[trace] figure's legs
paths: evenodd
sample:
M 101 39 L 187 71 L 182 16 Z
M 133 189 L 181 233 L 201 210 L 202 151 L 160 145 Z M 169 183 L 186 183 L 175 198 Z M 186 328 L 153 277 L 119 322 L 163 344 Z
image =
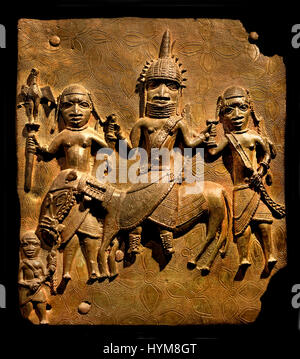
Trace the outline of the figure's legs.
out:
M 268 265 L 274 265 L 277 261 L 274 254 L 274 250 L 272 241 L 271 230 L 271 224 L 269 223 L 259 223 L 257 226 L 257 234 L 258 240 L 259 240 L 263 250 L 265 259 L 265 267 L 267 268 Z
M 40 324 L 48 324 L 48 321 L 46 307 L 46 302 L 42 302 L 44 303 L 36 303 L 35 306 L 35 310 L 38 317 L 40 321 Z
M 251 228 L 252 227 L 248 226 L 242 235 L 238 236 L 236 239 L 237 247 L 239 255 L 240 261 L 240 267 L 246 267 L 251 265 L 251 264 L 249 260 L 249 248 L 251 233 Z
M 79 247 L 79 240 L 77 235 L 75 234 L 68 242 L 65 247 L 63 253 L 63 277 L 66 281 L 71 279 L 71 275 L 70 274 L 71 268 L 76 252 Z
M 138 226 L 129 233 L 129 245 L 128 254 L 139 254 L 142 252 L 143 248 L 141 244 L 141 239 L 142 227 L 140 226 Z
M 89 279 L 94 280 L 100 277 L 100 273 L 99 271 L 97 257 L 98 259 L 98 254 L 100 246 L 100 238 L 93 238 L 86 236 L 82 236 L 80 239 L 82 246 L 83 253 L 87 264 L 89 276 Z
M 31 302 L 29 302 L 25 304 L 21 307 L 21 312 L 23 317 L 27 320 L 33 308 L 33 306 Z
M 160 229 L 160 237 L 162 242 L 162 246 L 165 254 L 168 255 L 172 255 L 175 251 L 173 247 L 173 233 L 164 229 Z

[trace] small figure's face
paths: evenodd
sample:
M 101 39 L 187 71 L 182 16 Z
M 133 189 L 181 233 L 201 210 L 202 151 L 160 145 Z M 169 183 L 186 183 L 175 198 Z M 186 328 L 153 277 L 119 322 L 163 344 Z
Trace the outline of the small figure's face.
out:
M 22 242 L 21 245 L 22 248 L 25 255 L 29 258 L 36 258 L 40 250 L 40 245 L 39 241 L 36 240 L 36 238 L 28 238 Z
M 243 130 L 247 128 L 251 111 L 250 107 L 247 101 L 242 97 L 237 97 L 226 100 L 226 104 L 223 108 L 221 112 L 222 122 L 224 122 L 230 131 L 239 131 Z
M 116 123 L 117 121 L 117 116 L 115 114 L 111 114 L 108 118 L 110 123 Z
M 64 121 L 67 126 L 74 128 L 80 128 L 84 126 L 88 123 L 92 110 L 92 106 L 90 101 L 88 95 L 84 94 L 70 94 L 62 97 L 62 101 L 60 107 L 60 111 Z
M 159 106 L 163 106 L 167 105 L 171 103 L 176 103 L 178 99 L 179 93 L 179 84 L 175 81 L 160 79 L 155 80 L 151 80 L 146 83 L 147 94 L 147 102 L 150 102 Z

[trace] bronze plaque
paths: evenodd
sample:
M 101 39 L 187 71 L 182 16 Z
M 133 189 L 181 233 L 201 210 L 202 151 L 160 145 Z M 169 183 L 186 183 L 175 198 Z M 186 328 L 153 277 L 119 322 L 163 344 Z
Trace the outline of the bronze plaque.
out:
M 20 233 L 19 299 L 22 316 L 35 324 L 146 325 L 180 325 L 237 324 L 254 322 L 261 309 L 261 296 L 267 291 L 270 278 L 286 264 L 286 239 L 284 183 L 285 96 L 286 92 L 285 67 L 281 56 L 263 56 L 254 43 L 249 42 L 249 35 L 239 20 L 206 19 L 124 18 L 49 20 L 20 19 L 18 32 L 17 129 L 18 187 L 21 220 Z M 169 151 L 191 149 L 190 166 L 179 179 L 174 171 L 178 158 L 166 169 L 160 160 L 153 165 L 150 159 L 153 149 Z M 141 153 L 150 156 L 143 167 L 134 167 L 137 162 L 134 149 L 142 149 Z M 194 175 L 198 163 L 205 175 L 191 184 L 187 175 Z M 150 174 L 162 175 L 161 181 L 149 181 Z M 129 175 L 138 179 L 137 183 L 128 180 Z M 205 155 L 197 157 L 199 147 Z M 128 172 L 124 180 L 124 167 Z

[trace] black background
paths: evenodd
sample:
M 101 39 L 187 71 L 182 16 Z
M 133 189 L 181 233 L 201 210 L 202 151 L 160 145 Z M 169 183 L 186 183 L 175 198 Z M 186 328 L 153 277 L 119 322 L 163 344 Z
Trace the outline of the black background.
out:
M 168 355 L 169 358 L 176 357 L 214 358 L 220 355 L 224 357 L 243 357 L 250 354 L 260 356 L 277 357 L 282 349 L 288 357 L 297 356 L 300 345 L 300 331 L 298 330 L 299 310 L 293 309 L 291 305 L 292 294 L 291 289 L 293 285 L 300 282 L 298 264 L 300 256 L 299 196 L 300 108 L 300 49 L 294 49 L 290 43 L 294 34 L 290 31 L 294 24 L 300 23 L 300 15 L 297 16 L 297 8 L 287 2 L 268 4 L 259 1 L 244 2 L 238 1 L 170 1 L 108 0 L 104 1 L 94 0 L 83 1 L 67 0 L 45 2 L 32 1 L 19 4 L 6 1 L 6 5 L 14 5 L 1 10 L 0 23 L 6 26 L 6 49 L 0 49 L 1 133 L 1 187 L 0 282 L 7 287 L 7 309 L 0 309 L 0 357 L 6 349 L 7 356 L 19 353 L 23 357 L 34 357 L 48 354 L 57 358 L 79 354 L 96 358 L 116 357 L 103 354 L 103 346 L 111 342 L 121 345 L 138 345 L 146 348 L 148 343 L 198 343 L 197 355 L 178 354 Z M 262 310 L 256 322 L 247 326 L 138 327 L 70 326 L 35 326 L 24 322 L 18 311 L 17 289 L 19 206 L 16 189 L 15 106 L 17 71 L 17 22 L 19 18 L 57 19 L 61 18 L 114 17 L 121 16 L 158 17 L 203 17 L 240 19 L 248 32 L 255 31 L 259 34 L 259 39 L 256 43 L 264 55 L 271 56 L 275 54 L 283 56 L 287 71 L 287 110 L 286 145 L 286 194 L 288 241 L 288 265 L 272 277 L 268 289 L 262 298 Z M 128 358 L 131 356 L 121 355 L 118 358 Z

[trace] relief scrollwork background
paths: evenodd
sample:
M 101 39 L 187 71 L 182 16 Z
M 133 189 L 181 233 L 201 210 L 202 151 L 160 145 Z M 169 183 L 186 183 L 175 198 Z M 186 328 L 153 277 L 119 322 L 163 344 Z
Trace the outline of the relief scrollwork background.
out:
M 218 96 L 229 86 L 236 85 L 249 89 L 257 114 L 262 118 L 261 129 L 276 146 L 277 156 L 272 162 L 273 184 L 268 193 L 278 202 L 284 203 L 284 157 L 286 73 L 282 58 L 276 55 L 272 57 L 264 56 L 256 45 L 249 43 L 247 32 L 239 21 L 215 19 L 162 19 L 117 18 L 111 19 L 41 20 L 23 19 L 19 21 L 18 46 L 18 92 L 33 67 L 40 70 L 40 83 L 50 86 L 56 98 L 69 83 L 80 83 L 92 93 L 98 111 L 102 119 L 112 113 L 116 114 L 127 138 L 139 114 L 139 98 L 135 92 L 136 82 L 146 61 L 157 57 L 163 32 L 168 28 L 174 40 L 173 50 L 187 70 L 187 88 L 183 90 L 182 104 L 189 107 L 189 126 L 196 132 L 202 131 L 208 119 L 214 118 Z M 263 266 L 263 253 L 255 237 L 251 237 L 251 257 L 253 262 L 242 281 L 235 278 L 238 266 L 238 256 L 236 246 L 231 241 L 226 258 L 217 257 L 209 275 L 203 276 L 198 270 L 188 271 L 186 264 L 188 258 L 197 251 L 200 241 L 205 238 L 204 226 L 198 223 L 192 230 L 174 240 L 175 252 L 170 262 L 162 269 L 153 255 L 153 249 L 159 246 L 154 235 L 149 239 L 150 244 L 134 263 L 126 266 L 124 261 L 118 264 L 120 273 L 114 281 L 86 285 L 87 272 L 82 254 L 78 251 L 75 260 L 72 279 L 63 294 L 52 295 L 48 292 L 48 300 L 51 307 L 49 318 L 51 324 L 166 325 L 233 323 L 249 323 L 254 321 L 261 309 L 260 298 L 266 290 L 270 279 L 260 277 Z M 36 227 L 41 204 L 54 178 L 60 171 L 56 160 L 47 163 L 35 161 L 32 191 L 24 194 L 24 151 L 26 139 L 23 132 L 26 117 L 24 110 L 17 110 L 18 193 L 20 203 L 21 233 Z M 272 229 L 278 261 L 272 275 L 286 264 L 286 242 L 285 220 L 275 220 Z M 221 159 L 211 163 L 205 163 L 205 180 L 221 183 L 232 196 L 232 183 Z M 45 123 L 41 108 L 39 137 L 44 144 L 49 143 L 54 135 L 50 130 L 54 120 L 54 110 Z M 83 316 L 77 308 L 83 301 L 91 304 L 89 312 Z M 61 274 L 61 254 L 58 254 L 58 278 Z M 213 247 L 213 243 L 201 260 L 205 261 Z M 217 125 L 217 140 L 222 134 L 222 127 Z M 37 323 L 34 313 L 29 319 Z M 41 257 L 46 256 L 46 252 L 41 251 Z

